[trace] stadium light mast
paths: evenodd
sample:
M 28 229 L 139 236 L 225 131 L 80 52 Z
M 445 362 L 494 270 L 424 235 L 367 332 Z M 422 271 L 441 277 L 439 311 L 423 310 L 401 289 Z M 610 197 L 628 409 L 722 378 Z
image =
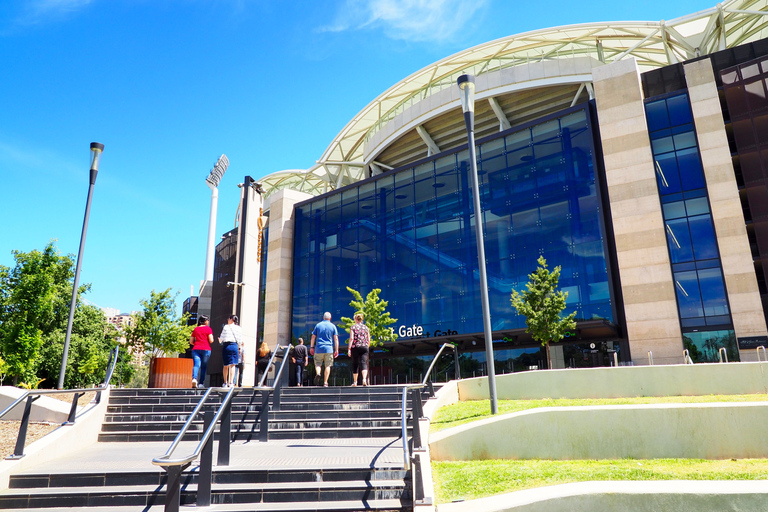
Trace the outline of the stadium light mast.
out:
M 491 413 L 495 415 L 498 411 L 494 360 L 487 279 L 483 231 L 483 219 L 479 191 L 474 132 L 474 96 L 475 90 L 474 75 L 463 74 L 457 78 L 457 84 L 460 90 L 460 97 L 468 138 L 469 157 L 472 182 L 476 240 L 478 256 L 478 265 L 480 277 L 480 287 L 482 307 L 486 356 L 487 361 L 489 393 L 491 406 Z
M 215 247 L 215 237 L 218 199 L 218 186 L 229 165 L 229 161 L 226 155 L 222 154 L 206 179 L 206 184 L 212 190 L 208 237 L 204 281 L 213 281 L 213 276 L 214 255 Z
M 91 201 L 96 180 L 101 157 L 103 153 L 104 145 L 93 141 L 90 145 L 91 156 L 90 179 L 80 243 L 77 260 L 71 301 L 64 346 L 61 367 L 57 385 L 57 389 L 63 389 L 65 376 L 73 322 L 76 305 L 79 282 L 79 278 L 87 231 L 90 211 Z

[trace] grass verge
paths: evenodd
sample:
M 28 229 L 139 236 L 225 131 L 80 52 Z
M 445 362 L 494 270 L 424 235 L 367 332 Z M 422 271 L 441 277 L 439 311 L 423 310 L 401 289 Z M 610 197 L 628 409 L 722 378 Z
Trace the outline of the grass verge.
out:
M 551 399 L 529 400 L 498 400 L 499 413 L 504 414 L 543 407 L 589 406 L 602 405 L 622 405 L 676 403 L 746 402 L 768 401 L 768 394 L 748 394 L 744 395 L 713 395 L 691 396 L 653 397 L 638 397 L 607 399 Z M 440 430 L 491 417 L 489 400 L 478 400 L 461 402 L 439 409 L 430 426 L 430 431 L 435 432 Z
M 541 460 L 491 460 L 481 461 L 431 462 L 437 503 L 446 503 L 458 500 L 468 500 L 537 487 L 582 481 L 651 480 L 759 480 L 768 478 L 768 459 L 711 460 L 695 459 L 657 459 L 647 460 L 624 459 L 620 460 L 581 460 L 563 461 Z

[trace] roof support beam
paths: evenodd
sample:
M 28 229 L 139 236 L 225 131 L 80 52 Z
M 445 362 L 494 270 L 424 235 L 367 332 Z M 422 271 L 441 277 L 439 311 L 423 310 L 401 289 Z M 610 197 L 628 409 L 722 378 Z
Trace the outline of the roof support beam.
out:
M 428 156 L 439 153 L 440 149 L 422 125 L 418 125 L 416 128 L 417 132 L 427 146 L 428 150 Z
M 498 119 L 500 123 L 500 127 L 499 131 L 503 131 L 511 128 L 511 125 L 508 119 L 504 113 L 502 108 L 494 97 L 489 97 L 488 101 L 493 111 Z

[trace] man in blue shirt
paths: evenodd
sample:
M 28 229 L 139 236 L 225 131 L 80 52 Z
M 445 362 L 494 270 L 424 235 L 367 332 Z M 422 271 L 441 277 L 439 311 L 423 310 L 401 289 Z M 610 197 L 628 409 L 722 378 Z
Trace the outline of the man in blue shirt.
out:
M 314 381 L 315 385 L 319 385 L 322 367 L 325 363 L 324 375 L 323 373 L 324 387 L 328 387 L 328 381 L 333 364 L 334 358 L 338 356 L 338 332 L 336 327 L 331 321 L 331 314 L 327 311 L 323 316 L 323 320 L 316 325 L 312 333 L 310 351 L 310 355 L 314 356 L 316 375 Z

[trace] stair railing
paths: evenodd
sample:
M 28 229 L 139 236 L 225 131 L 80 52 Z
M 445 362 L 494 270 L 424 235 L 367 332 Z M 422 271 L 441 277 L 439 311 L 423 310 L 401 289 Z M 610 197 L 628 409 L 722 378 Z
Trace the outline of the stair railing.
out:
M 460 381 L 461 377 L 458 353 L 458 349 L 455 345 L 448 343 L 444 343 L 437 352 L 424 376 L 421 384 L 428 387 L 431 397 L 434 397 L 434 389 L 433 384 L 430 378 L 432 370 L 445 349 L 448 348 L 453 350 L 455 369 L 455 378 Z
M 766 350 L 765 346 L 761 345 L 756 348 L 757 361 L 761 363 L 761 359 L 760 352 L 762 350 L 764 362 L 768 362 L 768 358 L 766 356 Z
M 235 392 L 242 388 L 230 387 L 232 388 L 208 388 L 165 454 L 152 460 L 152 464 L 162 467 L 167 473 L 167 487 L 164 511 L 169 512 L 178 512 L 180 507 L 181 477 L 184 470 L 196 459 L 200 457 L 200 465 L 198 477 L 197 506 L 209 506 L 211 501 L 213 434 L 217 423 L 221 422 L 219 434 L 219 447 L 217 465 L 222 466 L 229 466 L 230 452 L 231 412 L 231 402 Z M 225 392 L 221 403 L 216 411 L 206 411 L 204 415 L 204 432 L 195 450 L 189 455 L 171 460 L 173 453 L 180 443 L 200 411 L 208 400 L 214 390 Z
M 26 443 L 26 439 L 31 411 L 32 403 L 42 396 L 67 393 L 73 393 L 73 398 L 68 418 L 62 425 L 67 426 L 72 425 L 76 422 L 77 404 L 79 399 L 87 392 L 95 391 L 96 395 L 93 401 L 97 404 L 100 403 L 101 396 L 101 392 L 108 387 L 115 367 L 120 347 L 116 347 L 110 355 L 111 364 L 108 364 L 108 368 L 106 374 L 105 382 L 97 387 L 89 388 L 83 388 L 71 390 L 27 390 L 23 394 L 0 413 L 0 419 L 1 419 L 23 401 L 26 401 L 17 437 L 17 441 L 12 455 L 6 457 L 5 460 L 17 460 L 24 457 L 24 447 Z
M 273 395 L 272 407 L 271 410 L 279 411 L 281 406 L 281 397 L 282 381 L 281 377 L 286 366 L 287 361 L 289 360 L 288 353 L 290 346 L 278 346 L 270 359 L 270 364 L 266 367 L 269 369 L 279 351 L 283 349 L 284 353 L 283 358 L 279 368 L 275 375 L 274 383 L 273 387 L 266 387 L 262 385 L 268 372 L 268 370 L 260 380 L 258 389 L 262 392 L 262 406 L 259 415 L 259 442 L 268 442 L 269 438 L 269 415 L 270 409 L 269 404 L 269 395 Z
M 725 347 L 721 347 L 718 351 L 718 354 L 720 363 L 728 363 L 728 359 L 727 352 Z
M 407 431 L 409 423 L 412 422 L 412 429 L 413 451 L 419 451 L 423 450 L 423 445 L 419 421 L 423 416 L 423 412 L 421 400 L 421 392 L 425 386 L 424 384 L 405 385 L 402 391 L 401 410 L 401 424 L 403 448 L 403 454 L 404 466 L 406 470 L 410 469 L 412 459 L 408 441 Z M 409 417 L 407 413 L 408 397 L 410 391 L 411 409 L 412 415 Z
M 684 364 L 689 364 L 693 365 L 694 363 L 691 358 L 688 349 L 683 350 Z

